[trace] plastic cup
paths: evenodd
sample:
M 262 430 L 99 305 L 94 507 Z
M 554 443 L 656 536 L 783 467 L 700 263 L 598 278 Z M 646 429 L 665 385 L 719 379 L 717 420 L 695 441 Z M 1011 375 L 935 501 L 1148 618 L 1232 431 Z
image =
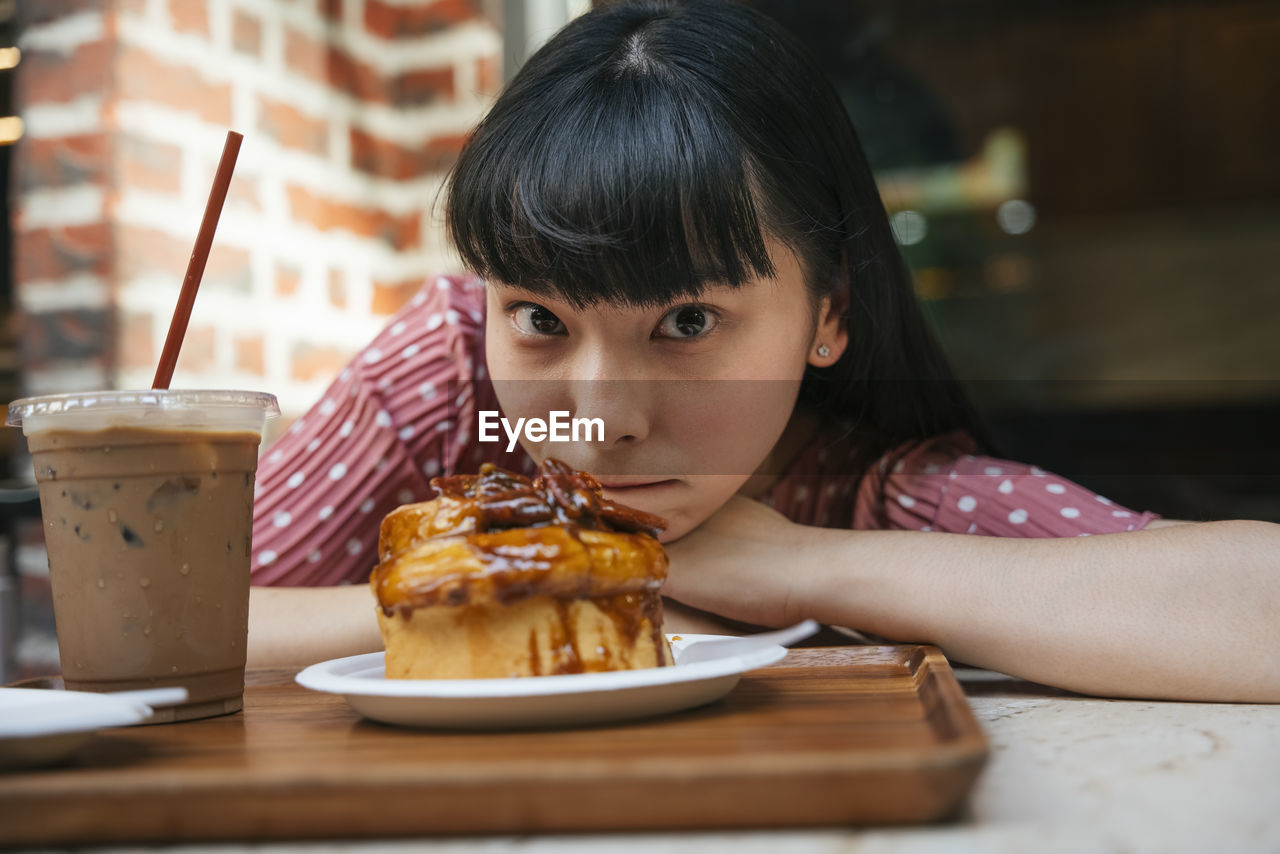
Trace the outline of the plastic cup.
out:
M 62 672 L 67 689 L 105 692 L 171 686 L 187 687 L 189 698 L 185 705 L 156 710 L 156 723 L 231 713 L 242 708 L 246 650 L 253 497 L 258 451 L 266 419 L 280 414 L 275 396 L 266 393 L 213 390 L 146 390 L 53 395 L 11 402 L 6 423 L 23 429 L 31 453 L 40 495 Z

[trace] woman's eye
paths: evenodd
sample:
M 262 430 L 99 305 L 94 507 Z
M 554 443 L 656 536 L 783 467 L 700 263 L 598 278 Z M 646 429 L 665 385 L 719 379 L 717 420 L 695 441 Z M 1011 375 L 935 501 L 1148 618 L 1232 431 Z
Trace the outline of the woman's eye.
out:
M 520 304 L 515 308 L 512 316 L 516 326 L 521 332 L 531 335 L 555 335 L 564 333 L 564 325 L 556 315 L 542 306 L 530 303 Z
M 697 305 L 689 305 L 676 308 L 667 313 L 659 323 L 657 334 L 662 337 L 681 339 L 693 338 L 708 333 L 717 323 L 716 315 L 709 310 Z

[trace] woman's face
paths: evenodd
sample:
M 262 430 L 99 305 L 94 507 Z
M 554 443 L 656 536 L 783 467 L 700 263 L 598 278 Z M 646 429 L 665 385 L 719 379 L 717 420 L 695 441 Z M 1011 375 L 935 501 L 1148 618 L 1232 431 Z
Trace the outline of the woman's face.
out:
M 570 418 L 599 418 L 603 423 L 603 441 L 535 442 L 522 435 L 520 444 L 536 462 L 554 456 L 599 478 L 607 497 L 668 519 L 663 541 L 678 539 L 714 513 L 768 460 L 769 468 L 786 461 L 769 459 L 792 415 L 806 364 L 832 365 L 844 348 L 842 328 L 825 298 L 815 313 L 797 258 L 779 244 L 770 246 L 777 277 L 752 280 L 741 287 L 711 286 L 698 298 L 652 309 L 600 305 L 580 311 L 567 303 L 492 281 L 487 288 L 486 360 L 504 416 L 513 426 L 519 417 L 548 419 L 552 411 L 567 411 Z M 827 344 L 828 355 L 817 355 L 818 344 Z

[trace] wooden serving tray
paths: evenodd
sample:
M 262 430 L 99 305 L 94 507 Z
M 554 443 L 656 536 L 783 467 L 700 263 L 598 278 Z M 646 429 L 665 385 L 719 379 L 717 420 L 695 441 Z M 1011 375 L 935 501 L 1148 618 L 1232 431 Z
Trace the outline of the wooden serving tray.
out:
M 727 697 L 701 709 L 623 724 L 538 732 L 442 733 L 395 728 L 362 720 L 341 697 L 308 691 L 292 682 L 294 671 L 251 671 L 242 714 L 175 724 L 104 730 L 64 766 L 0 775 L 0 845 L 298 838 L 341 838 L 438 834 L 766 827 L 916 822 L 948 817 L 960 806 L 986 759 L 987 745 L 945 657 L 931 646 L 864 646 L 793 650 L 781 664 L 748 673 Z

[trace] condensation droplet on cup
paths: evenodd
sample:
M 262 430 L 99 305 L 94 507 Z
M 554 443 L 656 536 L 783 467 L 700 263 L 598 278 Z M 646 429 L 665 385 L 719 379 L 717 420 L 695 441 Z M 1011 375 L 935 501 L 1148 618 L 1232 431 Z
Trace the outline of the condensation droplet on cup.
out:
M 118 513 L 114 510 L 108 510 L 108 518 L 109 522 L 114 523 L 118 522 Z
M 190 573 L 191 568 L 189 563 L 184 562 L 180 569 L 180 573 L 185 576 Z
M 104 446 L 103 449 L 103 454 L 107 454 L 111 453 L 112 448 L 109 446 Z
M 144 588 L 148 588 L 151 583 L 150 579 L 147 577 L 143 577 L 139 579 L 139 585 Z
M 143 632 L 144 636 L 148 636 L 149 637 L 151 633 L 151 627 L 149 626 L 145 626 Z
M 222 605 L 221 601 L 216 603 L 216 607 L 219 611 L 221 609 Z
M 178 669 L 176 665 L 172 665 L 174 666 L 171 666 L 171 672 L 175 672 L 176 673 Z
M 97 579 L 97 585 L 99 589 L 105 589 L 105 580 L 101 578 Z
M 163 520 L 157 519 L 154 524 L 154 531 L 158 533 L 163 531 L 164 525 Z

